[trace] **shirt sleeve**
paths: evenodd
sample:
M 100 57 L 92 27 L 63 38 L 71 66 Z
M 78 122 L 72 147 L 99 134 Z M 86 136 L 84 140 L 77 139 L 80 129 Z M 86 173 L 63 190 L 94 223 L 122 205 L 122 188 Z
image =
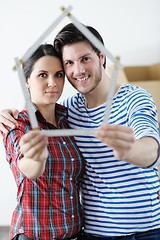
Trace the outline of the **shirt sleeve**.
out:
M 150 166 L 147 168 L 152 168 L 156 167 L 160 165 L 160 134 L 158 120 L 157 108 L 153 100 L 151 95 L 146 90 L 139 88 L 139 89 L 135 91 L 130 95 L 128 104 L 129 108 L 129 122 L 130 126 L 134 129 L 135 139 L 140 139 L 146 137 L 151 137 L 155 139 L 158 143 L 159 146 L 156 161 Z
M 20 151 L 19 148 L 19 143 L 22 136 L 24 135 L 25 127 L 22 127 L 22 124 L 21 126 L 13 129 L 9 129 L 8 127 L 8 134 L 5 135 L 4 133 L 3 137 L 3 141 L 6 154 L 6 159 L 8 162 L 10 166 L 12 172 L 14 176 L 17 186 L 19 186 L 22 182 L 24 177 L 20 170 L 19 169 L 18 165 L 20 160 L 22 159 L 23 155 Z

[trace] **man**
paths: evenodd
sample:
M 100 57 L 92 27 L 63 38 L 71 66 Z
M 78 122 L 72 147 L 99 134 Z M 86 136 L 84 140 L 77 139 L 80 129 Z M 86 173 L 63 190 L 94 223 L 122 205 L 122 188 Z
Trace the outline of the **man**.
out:
M 141 239 L 160 240 L 160 204 L 157 198 L 157 193 L 160 187 L 157 168 L 153 167 L 158 161 L 159 137 L 157 115 L 155 105 L 150 95 L 144 90 L 135 86 L 127 84 L 120 86 L 117 85 L 109 118 L 109 124 L 103 124 L 96 133 L 97 139 L 93 136 L 76 136 L 75 139 L 86 161 L 86 172 L 82 182 L 82 202 L 84 211 L 85 223 L 84 235 L 82 239 Z M 80 31 L 75 28 L 73 24 L 67 24 L 58 34 L 55 39 L 54 44 L 62 59 L 66 75 L 69 81 L 79 92 L 63 102 L 68 108 L 68 117 L 69 123 L 72 128 L 97 128 L 102 124 L 105 110 L 107 96 L 109 91 L 110 79 L 105 70 L 105 56 L 83 36 Z M 4 123 L 8 124 L 7 118 L 13 121 L 11 116 L 8 117 L 9 112 L 16 113 L 10 110 L 8 111 L 3 111 L 4 115 L 0 119 Z M 103 40 L 97 31 L 91 27 L 87 28 L 103 43 Z M 4 131 L 2 123 L 0 129 Z

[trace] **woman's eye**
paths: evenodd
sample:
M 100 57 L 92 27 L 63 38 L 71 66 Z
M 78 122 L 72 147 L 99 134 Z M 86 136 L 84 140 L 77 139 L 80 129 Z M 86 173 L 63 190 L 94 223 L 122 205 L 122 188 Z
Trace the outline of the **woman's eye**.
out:
M 44 78 L 48 75 L 45 73 L 41 73 L 40 75 L 39 73 L 39 77 Z
M 56 72 L 56 77 L 59 78 L 63 78 L 64 77 L 64 73 L 62 72 L 58 72 L 57 74 Z

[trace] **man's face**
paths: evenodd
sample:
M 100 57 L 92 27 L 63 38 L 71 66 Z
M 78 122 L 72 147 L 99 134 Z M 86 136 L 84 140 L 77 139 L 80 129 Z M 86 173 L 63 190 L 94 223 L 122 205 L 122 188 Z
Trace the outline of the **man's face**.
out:
M 94 50 L 93 50 L 91 45 L 86 41 L 81 41 L 83 42 L 80 42 L 64 46 L 62 49 L 62 57 L 65 73 L 69 81 L 72 85 L 76 89 L 83 94 L 85 94 L 89 93 L 94 90 L 101 80 L 102 76 L 102 69 L 104 61 L 104 55 L 102 54 L 101 53 L 99 58 Z

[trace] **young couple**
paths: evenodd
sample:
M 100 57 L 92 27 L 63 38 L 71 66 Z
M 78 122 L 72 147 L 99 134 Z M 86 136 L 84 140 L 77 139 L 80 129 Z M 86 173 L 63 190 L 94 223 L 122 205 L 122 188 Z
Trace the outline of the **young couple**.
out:
M 23 64 L 27 85 L 38 121 L 40 129 L 75 128 L 97 128 L 96 136 L 75 136 L 75 142 L 73 137 L 46 137 L 42 131 L 31 130 L 30 122 L 27 110 L 23 110 L 19 115 L 17 110 L 2 110 L 0 117 L 0 126 L 3 136 L 7 159 L 10 165 L 18 187 L 17 196 L 17 206 L 13 214 L 10 235 L 10 239 L 36 239 L 40 240 L 63 239 L 85 239 L 92 240 L 97 239 L 160 240 L 160 203 L 157 197 L 157 193 L 160 189 L 157 166 L 159 162 L 159 148 L 160 140 L 158 128 L 157 113 L 155 105 L 149 93 L 143 89 L 129 84 L 121 85 L 117 84 L 109 117 L 109 124 L 102 124 L 105 111 L 107 97 L 111 80 L 106 73 L 105 66 L 106 60 L 104 54 L 98 51 L 73 24 L 68 24 L 58 33 L 54 41 L 54 47 L 48 44 L 40 46 L 30 59 Z M 73 87 L 77 89 L 78 93 L 70 97 L 63 102 L 63 106 L 56 103 L 62 93 L 64 82 L 64 72 Z M 103 43 L 102 37 L 93 27 L 87 28 Z M 84 232 L 81 231 L 84 225 Z M 81 203 L 79 198 L 81 193 Z

